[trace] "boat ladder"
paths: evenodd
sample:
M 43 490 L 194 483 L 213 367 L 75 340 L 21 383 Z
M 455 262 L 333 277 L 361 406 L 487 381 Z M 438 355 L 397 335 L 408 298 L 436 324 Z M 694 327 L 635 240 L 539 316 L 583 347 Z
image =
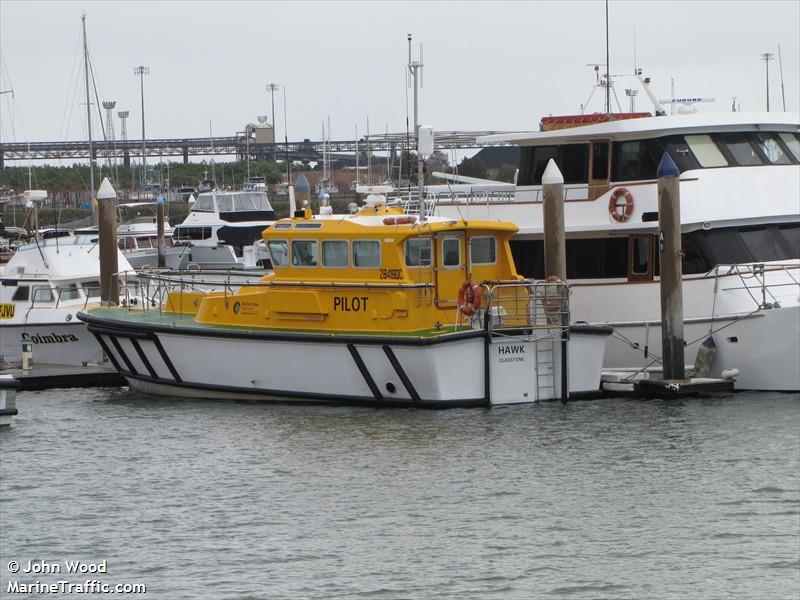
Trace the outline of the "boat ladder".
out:
M 556 398 L 555 381 L 555 345 L 553 335 L 546 335 L 535 339 L 535 348 L 536 390 L 536 400 L 551 400 Z

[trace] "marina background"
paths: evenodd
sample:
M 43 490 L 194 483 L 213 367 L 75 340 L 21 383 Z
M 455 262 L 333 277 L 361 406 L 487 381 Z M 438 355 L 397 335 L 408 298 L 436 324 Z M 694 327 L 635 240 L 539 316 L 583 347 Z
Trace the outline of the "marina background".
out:
M 7 560 L 108 560 L 107 582 L 145 582 L 150 598 L 419 598 L 442 597 L 519 598 L 796 598 L 800 592 L 800 398 L 799 394 L 755 393 L 677 401 L 609 400 L 531 405 L 490 410 L 414 411 L 210 402 L 147 398 L 123 389 L 29 391 L 18 396 L 20 412 L 12 428 L 0 432 L 0 550 L 3 582 L 8 582 Z

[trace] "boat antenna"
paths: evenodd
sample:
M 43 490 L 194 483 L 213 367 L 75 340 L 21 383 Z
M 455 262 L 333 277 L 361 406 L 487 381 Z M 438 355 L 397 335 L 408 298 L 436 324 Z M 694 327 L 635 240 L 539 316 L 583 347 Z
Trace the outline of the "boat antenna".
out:
M 781 47 L 779 43 L 778 45 L 779 70 L 780 76 L 781 85 L 782 99 L 783 111 L 786 112 L 786 105 L 785 96 L 784 83 L 782 69 L 782 62 Z
M 769 61 L 774 60 L 774 53 L 761 53 L 761 59 L 765 62 L 766 76 L 766 102 L 767 112 L 771 111 L 770 110 L 769 87 Z
M 284 120 L 284 125 L 285 143 L 286 151 L 287 173 L 287 185 L 291 187 L 291 163 L 289 154 L 288 135 L 287 114 L 286 89 L 286 85 L 283 88 L 283 98 Z
M 82 22 L 84 54 L 85 80 L 85 90 L 87 109 L 87 123 L 89 150 L 90 186 L 90 204 L 94 204 L 91 201 L 95 192 L 94 179 L 94 166 L 91 121 L 91 106 L 89 86 L 89 66 L 88 51 L 85 19 L 86 21 L 86 14 L 84 11 L 81 16 Z M 92 211 L 95 212 L 93 206 Z
M 605 0 L 605 13 L 606 35 L 606 101 L 606 114 L 610 114 L 610 110 L 611 106 L 610 101 L 610 73 L 609 40 L 609 29 L 608 6 L 608 0 Z

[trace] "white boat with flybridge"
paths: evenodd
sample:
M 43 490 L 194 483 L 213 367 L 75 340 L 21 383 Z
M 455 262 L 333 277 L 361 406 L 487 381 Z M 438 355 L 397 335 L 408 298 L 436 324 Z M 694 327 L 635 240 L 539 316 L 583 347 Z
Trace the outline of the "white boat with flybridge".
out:
M 275 214 L 264 189 L 255 185 L 247 191 L 224 191 L 216 189 L 199 193 L 185 220 L 173 229 L 173 242 L 175 246 L 189 246 L 188 263 L 201 269 L 254 269 L 269 267 L 269 258 L 261 239 L 261 232 L 275 221 Z
M 542 175 L 548 160 L 554 159 L 564 176 L 567 268 L 573 314 L 594 323 L 605 323 L 614 329 L 604 365 L 645 376 L 661 370 L 659 296 L 657 165 L 665 152 L 680 170 L 684 316 L 687 361 L 694 361 L 700 346 L 711 359 L 710 369 L 698 363 L 700 374 L 720 377 L 737 373 L 736 389 L 800 391 L 800 130 L 800 116 L 796 113 L 697 113 L 668 115 L 657 103 L 654 117 L 649 113 L 592 114 L 544 117 L 537 132 L 488 136 L 483 141 L 519 145 L 521 157 L 513 193 L 489 193 L 482 184 L 465 183 L 457 195 L 441 187 L 427 196 L 426 213 L 446 218 L 513 221 L 520 229 L 510 244 L 519 272 L 527 277 L 544 278 L 543 253 Z
M 384 196 L 373 193 L 355 214 L 313 214 L 308 207 L 262 231 L 272 259 L 273 272 L 236 290 L 200 290 L 164 285 L 158 306 L 97 307 L 79 314 L 133 390 L 150 394 L 205 398 L 335 403 L 436 408 L 511 404 L 592 396 L 599 392 L 601 364 L 610 328 L 570 322 L 568 288 L 563 284 L 528 280 L 517 275 L 508 241 L 518 228 L 508 222 L 408 216 L 398 207 L 388 207 Z M 154 273 L 150 286 L 156 285 L 159 275 Z
M 103 359 L 102 349 L 83 323 L 76 318 L 77 312 L 100 301 L 100 281 L 99 246 L 85 237 L 69 236 L 37 239 L 20 247 L 8 263 L 0 269 L 0 363 L 17 364 L 22 360 L 23 344 L 28 346 L 36 363 L 76 365 L 87 363 L 101 363 Z M 118 253 L 119 269 L 133 275 L 134 271 L 123 255 Z M 128 281 L 127 290 L 134 291 L 134 280 L 122 275 Z

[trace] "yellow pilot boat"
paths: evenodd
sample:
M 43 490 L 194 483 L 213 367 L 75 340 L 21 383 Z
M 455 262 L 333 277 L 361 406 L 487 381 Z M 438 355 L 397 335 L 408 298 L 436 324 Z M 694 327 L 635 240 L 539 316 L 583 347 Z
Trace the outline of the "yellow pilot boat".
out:
M 608 328 L 569 325 L 568 290 L 564 284 L 535 282 L 517 276 L 508 241 L 518 229 L 512 223 L 428 218 L 423 220 L 386 205 L 385 198 L 374 194 L 358 212 L 350 215 L 312 215 L 308 208 L 292 218 L 280 220 L 263 232 L 274 270 L 254 284 L 212 291 L 154 276 L 150 292 L 161 300 L 157 305 L 94 309 L 79 315 L 133 389 L 159 395 L 432 407 L 491 405 L 549 400 L 597 392 Z

